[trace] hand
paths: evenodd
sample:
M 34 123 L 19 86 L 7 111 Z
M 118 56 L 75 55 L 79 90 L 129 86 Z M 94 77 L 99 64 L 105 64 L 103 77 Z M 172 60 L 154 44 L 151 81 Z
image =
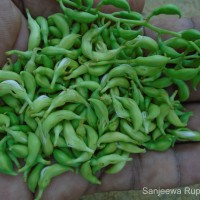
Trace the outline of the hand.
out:
M 79 199 L 82 195 L 87 194 L 116 190 L 121 190 L 142 189 L 142 187 L 156 188 L 160 187 L 164 188 L 175 187 L 194 184 L 200 181 L 199 169 L 200 167 L 200 160 L 199 156 L 200 146 L 197 142 L 196 144 L 178 144 L 173 148 L 164 153 L 150 152 L 141 155 L 133 155 L 133 161 L 128 163 L 124 169 L 119 173 L 114 175 L 107 175 L 103 173 L 100 176 L 103 185 L 97 186 L 91 185 L 80 176 L 71 173 L 67 173 L 61 176 L 54 178 L 52 182 L 44 193 L 43 199 L 59 200 L 62 199 Z M 29 8 L 33 16 L 43 15 L 47 16 L 59 9 L 54 0 L 43 0 L 41 5 L 39 0 L 32 1 L 30 0 L 23 0 L 23 6 L 20 0 L 1 0 L 0 5 L 0 30 L 0 64 L 3 65 L 5 63 L 6 59 L 4 52 L 11 49 L 17 49 L 26 50 L 27 46 L 28 33 L 26 20 L 22 13 L 25 7 Z M 25 183 L 23 183 L 22 176 L 12 177 L 4 175 L 0 175 L 0 190 L 1 198 L 8 200 L 21 199 L 32 200 L 34 197 L 29 191 Z M 157 18 L 152 22 L 157 26 L 174 30 L 178 30 L 190 28 L 195 28 L 200 29 L 200 24 L 198 24 L 198 18 L 187 19 L 168 18 Z M 190 127 L 200 131 L 199 118 L 200 105 L 197 103 L 192 103 L 200 101 L 200 95 L 196 93 L 191 94 L 191 103 L 188 103 L 188 108 L 194 112 L 194 116 L 190 122 Z M 144 1 L 136 0 L 132 2 L 133 8 L 141 11 Z M 146 30 L 146 34 L 155 37 L 151 31 Z

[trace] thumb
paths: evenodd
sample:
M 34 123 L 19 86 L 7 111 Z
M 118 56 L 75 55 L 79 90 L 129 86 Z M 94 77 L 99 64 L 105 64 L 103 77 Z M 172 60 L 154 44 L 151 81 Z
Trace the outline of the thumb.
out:
M 26 20 L 16 6 L 9 0 L 1 0 L 0 3 L 0 42 L 1 40 L 0 47 L 0 66 L 2 66 L 6 61 L 6 57 L 5 52 L 11 49 L 16 49 L 14 48 L 20 49 L 22 50 L 26 48 L 27 41 L 28 35 L 28 31 L 26 27 Z

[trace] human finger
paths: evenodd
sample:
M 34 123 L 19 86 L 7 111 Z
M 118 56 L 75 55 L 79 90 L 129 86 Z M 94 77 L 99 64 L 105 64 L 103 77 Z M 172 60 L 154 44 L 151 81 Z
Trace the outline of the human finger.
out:
M 60 12 L 59 4 L 55 1 L 57 0 L 43 0 L 41 5 L 41 1 L 39 0 L 32 1 L 30 0 L 25 0 L 21 1 L 17 0 L 13 0 L 18 7 L 23 11 L 26 9 L 24 8 L 28 8 L 30 9 L 33 16 L 35 17 L 39 15 L 48 16 L 56 12 Z M 131 9 L 138 11 L 138 12 L 142 12 L 144 6 L 145 0 L 129 0 L 129 4 L 130 2 Z M 111 6 L 104 6 L 103 9 L 104 12 L 113 12 L 115 9 Z M 95 0 L 94 5 L 95 6 L 101 0 Z M 39 5 L 41 6 L 38 6 Z
M 26 20 L 16 6 L 9 0 L 3 0 L 1 1 L 0 2 L 0 29 L 1 27 L 0 36 L 0 42 L 1 40 L 0 47 L 0 66 L 1 66 L 5 63 L 6 59 L 5 52 L 11 49 L 17 48 L 20 49 L 25 49 L 27 41 L 28 31 L 26 27 Z
M 1 199 L 12 200 L 22 199 L 31 200 L 33 199 L 33 195 L 31 193 L 28 189 L 27 184 L 23 182 L 23 178 L 21 175 L 15 176 L 10 176 L 2 174 L 0 176 L 0 189 Z

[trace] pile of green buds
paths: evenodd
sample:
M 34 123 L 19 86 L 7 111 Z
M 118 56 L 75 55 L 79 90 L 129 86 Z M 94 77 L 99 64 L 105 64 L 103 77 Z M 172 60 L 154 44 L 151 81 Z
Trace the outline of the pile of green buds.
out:
M 83 1 L 58 0 L 63 13 L 56 13 L 46 18 L 39 16 L 34 20 L 27 9 L 28 24 L 30 31 L 27 51 L 11 50 L 5 53 L 9 56 L 18 57 L 14 63 L 10 58 L 0 71 L 0 97 L 1 101 L 0 110 L 0 173 L 11 175 L 24 174 L 24 179 L 33 193 L 38 191 L 37 200 L 41 198 L 43 192 L 48 185 L 52 178 L 68 171 L 74 171 L 81 174 L 85 179 L 94 184 L 101 184 L 100 180 L 96 177 L 96 173 L 103 169 L 110 174 L 119 172 L 131 158 L 128 156 L 132 153 L 144 153 L 148 150 L 164 151 L 174 146 L 176 141 L 200 141 L 200 132 L 187 129 L 187 124 L 192 112 L 187 112 L 181 103 L 188 99 L 190 94 L 188 81 L 195 90 L 200 82 L 200 32 L 194 29 L 190 29 L 177 32 L 162 29 L 149 23 L 151 18 L 161 14 L 181 15 L 179 8 L 171 4 L 164 5 L 154 10 L 145 20 L 140 13 L 131 10 L 127 0 L 102 0 L 94 9 L 92 0 Z M 99 10 L 104 5 L 112 5 L 122 10 L 108 14 Z M 158 41 L 143 35 L 143 27 L 149 28 L 157 34 Z M 163 41 L 163 34 L 171 35 L 170 39 Z M 169 92 L 172 85 L 176 87 L 175 91 Z

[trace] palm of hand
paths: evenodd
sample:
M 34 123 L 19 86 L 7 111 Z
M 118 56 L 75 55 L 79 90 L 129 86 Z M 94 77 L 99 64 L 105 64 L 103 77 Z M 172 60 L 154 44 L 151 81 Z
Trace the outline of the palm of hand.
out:
M 133 161 L 128 163 L 124 169 L 120 173 L 113 175 L 109 175 L 101 174 L 102 185 L 97 187 L 89 185 L 81 176 L 70 173 L 65 174 L 54 179 L 44 194 L 43 199 L 78 199 L 81 195 L 89 193 L 117 190 L 127 190 L 144 187 L 172 187 L 197 183 L 200 179 L 198 171 L 200 165 L 198 153 L 200 150 L 200 144 L 181 144 L 172 149 L 171 149 L 164 153 L 149 152 L 143 155 L 133 155 Z M 18 49 L 25 50 L 27 47 L 28 32 L 26 19 L 22 14 L 19 9 L 23 10 L 22 6 L 18 0 L 9 1 L 7 0 L 1 0 L 0 5 L 0 25 L 1 29 L 0 36 L 0 64 L 2 65 L 6 62 L 5 51 L 12 49 Z M 4 175 L 0 175 L 0 192 L 2 199 L 33 199 L 33 195 L 29 192 L 25 183 L 23 183 L 22 176 L 10 177 Z M 29 8 L 33 16 L 43 15 L 47 16 L 52 13 L 58 11 L 57 3 L 53 0 L 44 0 L 41 5 L 40 1 L 24 0 L 24 7 Z M 178 31 L 182 29 L 193 28 L 200 28 L 200 24 L 197 23 L 198 18 L 193 18 L 193 20 L 185 19 L 178 20 L 161 18 L 161 20 L 154 20 L 155 25 Z M 190 127 L 196 130 L 200 130 L 200 126 L 198 122 L 199 117 L 200 105 L 197 103 L 188 103 L 188 109 L 194 111 L 194 116 L 190 123 Z M 132 5 L 136 8 L 140 10 L 144 2 L 138 0 L 134 0 Z M 200 98 L 197 93 L 191 94 L 191 101 L 199 102 Z M 154 37 L 153 33 L 146 29 L 146 34 Z

